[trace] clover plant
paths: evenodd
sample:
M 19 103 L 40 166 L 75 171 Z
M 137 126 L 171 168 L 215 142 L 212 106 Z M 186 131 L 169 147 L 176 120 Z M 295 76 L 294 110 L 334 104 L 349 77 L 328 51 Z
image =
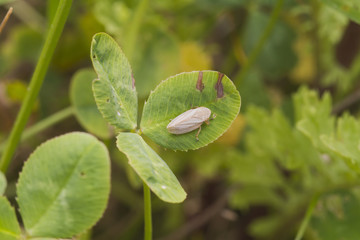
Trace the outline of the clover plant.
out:
M 139 128 L 138 124 L 138 101 L 136 89 L 136 73 L 133 73 L 129 62 L 118 44 L 107 33 L 98 33 L 93 37 L 91 49 L 91 56 L 94 68 L 98 76 L 92 83 L 95 100 L 99 110 L 105 119 L 117 130 L 117 148 L 128 157 L 130 165 L 142 180 L 144 185 L 145 234 L 145 239 L 151 239 L 151 214 L 149 189 L 163 201 L 171 203 L 181 203 L 186 197 L 186 193 L 173 173 L 166 163 L 144 140 L 141 135 L 143 134 L 156 143 L 168 149 L 185 151 L 197 149 L 205 146 L 214 141 L 228 129 L 239 112 L 241 103 L 240 96 L 236 88 L 230 79 L 223 74 L 215 71 L 202 71 L 186 72 L 170 77 L 159 84 L 151 93 L 144 105 Z M 174 135 L 168 132 L 166 127 L 172 119 L 190 108 L 202 106 L 209 108 L 216 117 L 208 126 L 204 125 L 197 141 L 194 131 L 180 135 Z

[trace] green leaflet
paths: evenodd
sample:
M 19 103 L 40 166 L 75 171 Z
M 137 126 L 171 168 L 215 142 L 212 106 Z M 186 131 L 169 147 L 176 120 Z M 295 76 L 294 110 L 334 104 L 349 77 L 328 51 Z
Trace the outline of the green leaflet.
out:
M 141 122 L 141 129 L 145 135 L 161 146 L 175 150 L 183 150 L 196 149 L 205 146 L 214 141 L 224 133 L 229 127 L 239 112 L 241 103 L 240 96 L 234 85 L 228 77 L 216 71 L 196 71 L 194 72 L 182 73 L 169 78 L 158 85 L 156 89 L 150 94 L 148 101 L 144 104 L 143 114 Z M 209 108 L 217 117 L 210 121 L 210 125 L 203 124 L 201 132 L 199 136 L 199 141 L 195 141 L 196 130 L 185 134 L 177 135 L 170 134 L 166 128 L 170 121 L 182 113 L 194 107 L 199 107 L 202 106 Z
M 320 100 L 315 91 L 308 90 L 307 88 L 301 88 L 298 93 L 293 96 L 296 114 L 296 118 L 298 121 L 296 125 L 297 129 L 310 139 L 315 147 L 322 153 L 335 153 L 343 159 L 350 167 L 360 173 L 360 151 L 359 146 L 360 140 L 358 134 L 360 131 L 360 122 L 351 116 L 346 114 L 337 119 L 337 123 L 335 127 L 335 118 L 331 114 L 331 98 L 329 94 L 325 94 Z
M 360 121 L 351 116 L 346 114 L 337 120 L 337 127 L 335 136 L 331 135 L 324 135 L 320 137 L 322 141 L 326 147 L 337 154 L 343 158 L 350 167 L 360 173 L 360 150 L 359 146 L 360 142 L 359 134 L 360 130 Z
M 146 144 L 142 137 L 134 133 L 120 133 L 117 137 L 117 148 L 127 156 L 130 164 L 140 177 L 161 200 L 172 203 L 177 203 L 181 202 L 186 198 L 186 194 L 175 176 L 168 166 L 154 150 Z
M 315 91 L 310 90 L 306 87 L 302 87 L 293 97 L 294 106 L 295 110 L 296 128 L 311 140 L 316 147 L 322 151 L 325 149 L 323 144 L 319 137 L 322 135 L 331 135 L 334 130 L 335 118 L 331 116 L 332 104 L 330 95 L 327 93 L 320 99 Z
M 137 124 L 137 119 L 138 103 L 135 85 L 135 81 L 132 75 L 132 71 L 129 62 L 116 42 L 108 35 L 104 33 L 98 33 L 93 38 L 91 49 L 91 57 L 95 71 L 98 75 L 98 79 L 93 81 L 93 91 L 98 108 L 107 121 L 118 129 L 125 130 L 132 130 L 136 128 Z
M 107 148 L 92 135 L 83 133 L 70 133 L 50 140 L 39 146 L 30 156 L 26 162 L 20 175 L 17 187 L 18 202 L 20 207 L 20 211 L 25 227 L 27 234 L 32 237 L 41 237 L 68 238 L 80 233 L 94 225 L 102 215 L 106 206 L 110 189 L 110 163 Z
M 274 176 L 278 174 L 277 168 L 273 169 L 268 164 L 273 164 L 272 158 L 276 159 L 287 169 L 296 169 L 299 167 L 309 163 L 315 163 L 318 158 L 317 154 L 310 141 L 302 134 L 291 126 L 288 120 L 282 112 L 276 109 L 270 114 L 266 111 L 260 108 L 254 106 L 248 107 L 246 118 L 248 124 L 252 131 L 247 134 L 246 139 L 247 148 L 249 149 L 252 154 L 248 154 L 242 161 L 250 161 L 250 165 L 254 168 L 259 170 L 263 168 L 262 179 L 266 181 L 269 184 L 277 179 L 277 184 L 284 181 Z M 247 163 L 243 163 L 238 166 L 232 168 L 240 170 L 238 178 L 252 179 L 241 176 L 252 173 L 250 168 L 247 173 L 242 174 L 242 170 L 246 172 Z M 256 157 L 260 166 L 253 166 L 256 164 L 251 162 Z M 269 161 L 271 159 L 270 163 L 266 163 L 265 161 Z M 242 168 L 242 164 L 244 164 L 244 168 Z M 246 160 L 248 158 L 251 160 Z
M 72 79 L 70 90 L 71 101 L 73 106 L 74 106 L 75 114 L 81 125 L 88 131 L 100 137 L 105 139 L 110 137 L 111 133 L 109 127 L 107 123 L 101 115 L 96 105 L 92 91 L 91 86 L 92 82 L 96 77 L 95 72 L 91 69 L 83 69 L 76 72 Z
M 15 240 L 19 239 L 21 233 L 20 229 L 15 213 L 14 208 L 13 208 L 5 197 L 0 196 L 0 239 L 3 240 Z

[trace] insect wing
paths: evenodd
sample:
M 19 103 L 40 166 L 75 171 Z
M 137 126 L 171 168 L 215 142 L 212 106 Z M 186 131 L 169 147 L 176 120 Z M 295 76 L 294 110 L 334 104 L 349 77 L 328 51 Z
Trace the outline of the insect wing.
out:
M 205 107 L 200 107 L 193 110 L 197 110 L 193 113 L 192 119 L 195 121 L 203 122 L 209 119 L 211 114 L 211 110 Z
M 210 117 L 211 111 L 208 109 L 204 107 L 199 107 L 201 108 L 192 109 L 185 112 L 181 114 L 170 122 L 167 127 L 167 128 L 170 133 L 177 134 L 181 134 L 189 132 L 194 130 L 200 127 L 204 121 L 208 119 Z
M 168 126 L 168 131 L 173 134 L 182 134 L 193 131 L 194 130 L 198 128 L 202 125 L 202 122 L 195 124 L 191 122 L 182 122 L 182 123 L 175 126 Z

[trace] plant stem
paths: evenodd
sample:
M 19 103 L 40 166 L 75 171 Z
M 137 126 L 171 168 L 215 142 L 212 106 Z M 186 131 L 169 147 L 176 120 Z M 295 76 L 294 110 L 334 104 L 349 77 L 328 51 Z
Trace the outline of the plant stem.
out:
M 144 220 L 145 224 L 144 229 L 144 240 L 151 240 L 152 238 L 152 222 L 151 203 L 151 193 L 149 188 L 144 181 L 143 185 L 144 193 Z
M 74 111 L 73 107 L 70 106 L 46 118 L 34 125 L 30 128 L 27 130 L 25 130 L 21 139 L 21 140 L 25 140 L 51 126 L 73 115 Z
M 36 67 L 31 80 L 29 87 L 22 104 L 21 108 L 11 132 L 3 155 L 0 162 L 0 171 L 6 172 L 19 141 L 26 124 L 31 113 L 31 110 L 36 100 L 41 87 L 48 68 L 55 49 L 60 37 L 71 8 L 72 0 L 60 0 L 55 17 L 51 25 Z
M 314 209 L 317 203 L 319 198 L 319 194 L 316 193 L 312 198 L 310 203 L 308 207 L 304 218 L 298 231 L 296 235 L 295 240 L 301 240 L 312 215 Z
M 263 48 L 264 44 L 271 34 L 277 20 L 279 16 L 283 6 L 284 0 L 277 0 L 276 4 L 271 14 L 270 19 L 262 35 L 251 52 L 248 59 L 242 67 L 240 74 L 239 72 L 239 77 L 235 78 L 237 79 L 236 84 L 238 85 L 246 76 L 248 72 L 255 62 L 258 56 Z
M 1 33 L 10 17 L 13 11 L 13 9 L 14 8 L 10 7 L 5 16 L 0 25 L 0 35 Z
M 134 59 L 133 58 L 135 47 L 137 42 L 136 42 L 142 21 L 144 17 L 148 4 L 148 0 L 141 0 L 137 7 L 129 25 L 129 29 L 124 43 L 125 45 L 126 54 L 130 62 Z
M 72 116 L 73 112 L 73 108 L 72 107 L 68 107 L 44 119 L 25 130 L 22 135 L 21 138 L 20 142 L 24 141 L 35 135 L 40 132 L 57 123 L 68 117 Z M 7 141 L 0 144 L 0 154 L 4 149 Z

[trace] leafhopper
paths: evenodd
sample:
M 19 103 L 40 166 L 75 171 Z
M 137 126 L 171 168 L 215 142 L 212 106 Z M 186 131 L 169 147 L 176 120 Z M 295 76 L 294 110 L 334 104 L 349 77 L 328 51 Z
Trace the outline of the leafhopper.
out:
M 178 116 L 174 119 L 167 125 L 167 129 L 170 133 L 180 135 L 178 134 L 182 134 L 190 132 L 196 129 L 199 129 L 196 135 L 196 140 L 200 140 L 199 139 L 198 137 L 201 130 L 201 126 L 204 122 L 209 125 L 209 122 L 211 114 L 211 110 L 205 107 L 199 107 L 197 108 L 188 110 Z M 214 119 L 215 115 L 215 113 L 213 117 Z

